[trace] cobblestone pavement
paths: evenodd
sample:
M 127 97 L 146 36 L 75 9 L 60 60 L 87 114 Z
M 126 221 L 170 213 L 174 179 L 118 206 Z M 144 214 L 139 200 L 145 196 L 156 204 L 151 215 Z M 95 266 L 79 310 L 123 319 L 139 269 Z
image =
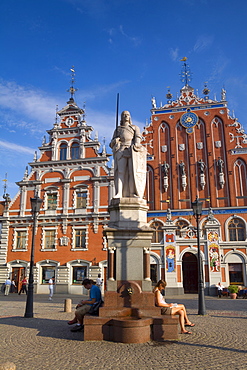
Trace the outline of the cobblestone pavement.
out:
M 191 319 L 196 325 L 192 330 L 193 335 L 179 335 L 179 342 L 150 342 L 143 344 L 127 344 L 107 342 L 83 342 L 83 332 L 72 333 L 66 321 L 72 318 L 74 314 L 63 312 L 65 298 L 72 298 L 73 308 L 81 297 L 75 296 L 55 295 L 53 301 L 48 301 L 48 295 L 34 295 L 34 318 L 24 318 L 26 296 L 14 294 L 7 296 L 0 294 L 0 344 L 1 362 L 12 361 L 16 366 L 17 370 L 43 370 L 48 369 L 57 370 L 118 369 L 122 370 L 137 369 L 168 369 L 172 370 L 195 369 L 247 369 L 247 343 L 246 339 L 247 323 L 247 300 L 241 299 L 233 300 L 226 298 L 206 297 L 207 316 L 197 316 L 197 295 L 180 296 L 175 298 L 166 297 L 168 302 L 175 302 L 184 303 Z

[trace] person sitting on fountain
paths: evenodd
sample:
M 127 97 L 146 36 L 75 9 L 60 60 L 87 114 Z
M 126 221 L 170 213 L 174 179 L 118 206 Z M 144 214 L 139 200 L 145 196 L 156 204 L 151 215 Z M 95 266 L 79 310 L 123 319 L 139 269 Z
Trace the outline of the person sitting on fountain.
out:
M 93 281 L 89 279 L 84 279 L 82 284 L 86 289 L 90 290 L 90 298 L 86 300 L 82 300 L 76 307 L 75 315 L 74 319 L 68 322 L 69 325 L 76 323 L 78 324 L 70 330 L 73 332 L 82 331 L 84 327 L 83 322 L 85 314 L 88 313 L 91 307 L 94 303 L 102 301 L 101 292 L 99 288 L 99 287 L 95 285 Z
M 159 307 L 163 307 L 161 311 L 162 315 L 179 315 L 179 321 L 181 329 L 181 334 L 192 334 L 192 332 L 188 331 L 187 331 L 185 327 L 193 327 L 196 325 L 190 322 L 189 320 L 186 311 L 185 306 L 181 304 L 175 304 L 171 303 L 171 304 L 166 303 L 164 297 L 161 292 L 165 288 L 167 284 L 164 280 L 159 280 L 155 287 L 153 291 L 155 295 L 155 305 Z

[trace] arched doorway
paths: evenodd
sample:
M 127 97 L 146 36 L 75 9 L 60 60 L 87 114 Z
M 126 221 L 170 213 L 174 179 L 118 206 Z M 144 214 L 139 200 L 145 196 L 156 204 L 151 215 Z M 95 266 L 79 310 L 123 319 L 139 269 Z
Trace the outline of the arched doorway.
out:
M 183 277 L 183 281 L 184 293 L 198 293 L 198 269 L 197 258 L 195 254 L 188 252 L 186 252 L 183 257 L 182 262 Z

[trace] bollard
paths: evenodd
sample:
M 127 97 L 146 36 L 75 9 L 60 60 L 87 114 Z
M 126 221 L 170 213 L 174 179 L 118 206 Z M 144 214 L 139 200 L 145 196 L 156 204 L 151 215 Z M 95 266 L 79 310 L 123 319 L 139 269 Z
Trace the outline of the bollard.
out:
M 72 300 L 70 299 L 65 299 L 64 304 L 64 312 L 71 312 L 71 310 Z
M 14 363 L 10 362 L 7 362 L 0 365 L 0 370 L 16 370 L 16 365 Z

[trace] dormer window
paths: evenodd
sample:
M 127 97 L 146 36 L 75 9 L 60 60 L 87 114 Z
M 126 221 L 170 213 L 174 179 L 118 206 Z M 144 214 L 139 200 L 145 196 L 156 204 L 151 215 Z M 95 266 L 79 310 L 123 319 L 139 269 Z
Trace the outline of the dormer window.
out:
M 77 142 L 73 142 L 71 146 L 71 159 L 78 159 L 79 157 L 79 143 Z
M 62 143 L 60 146 L 60 160 L 66 160 L 67 158 L 67 145 L 66 143 Z

